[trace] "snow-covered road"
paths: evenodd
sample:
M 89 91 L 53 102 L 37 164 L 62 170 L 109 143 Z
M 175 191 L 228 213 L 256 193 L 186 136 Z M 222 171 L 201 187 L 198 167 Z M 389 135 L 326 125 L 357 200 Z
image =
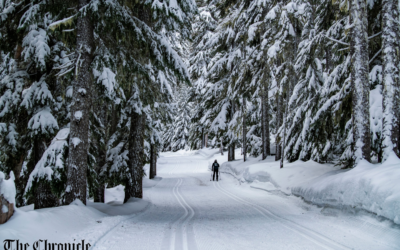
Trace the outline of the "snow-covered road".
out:
M 96 238 L 95 243 L 91 249 L 188 249 L 192 250 L 211 249 L 356 249 L 400 249 L 400 228 L 387 221 L 381 221 L 368 214 L 341 211 L 329 208 L 321 208 L 305 203 L 299 198 L 278 193 L 271 193 L 242 185 L 231 176 L 223 174 L 220 182 L 210 182 L 209 161 L 213 160 L 200 155 L 171 154 L 165 154 L 159 161 L 156 181 L 146 182 L 147 187 L 144 191 L 144 199 L 152 204 L 143 212 L 124 219 L 117 223 L 114 221 L 104 233 Z M 81 237 L 87 236 L 90 232 L 82 232 Z M 108 225 L 106 220 L 104 226 Z

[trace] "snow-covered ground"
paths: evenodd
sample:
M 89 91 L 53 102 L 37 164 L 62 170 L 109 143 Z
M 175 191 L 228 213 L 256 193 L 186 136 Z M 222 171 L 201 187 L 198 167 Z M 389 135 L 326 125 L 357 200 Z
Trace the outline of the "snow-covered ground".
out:
M 284 168 L 280 170 L 279 161 L 275 161 L 273 156 L 269 157 L 265 160 L 261 162 L 260 157 L 256 158 L 249 157 L 249 161 L 245 162 L 239 160 L 222 164 L 221 171 L 231 174 L 242 183 L 248 183 L 251 187 L 261 189 L 271 192 L 282 192 L 288 195 L 293 194 L 302 198 L 311 203 L 323 206 L 330 206 L 345 209 L 364 210 L 386 218 L 400 225 L 400 161 L 393 153 L 384 164 L 372 164 L 365 161 L 360 162 L 357 167 L 347 170 L 343 170 L 330 164 L 320 164 L 311 160 L 307 162 L 299 161 L 291 163 L 284 162 Z
M 19 209 L 13 217 L 5 224 L 0 226 L 0 241 L 7 239 L 16 239 L 30 244 L 39 239 L 46 239 L 50 242 L 64 243 L 84 240 L 92 245 L 90 249 L 235 249 L 400 249 L 400 227 L 391 221 L 361 210 L 342 210 L 328 206 L 320 207 L 305 202 L 300 198 L 291 194 L 305 192 L 294 187 L 301 187 L 305 190 L 313 186 L 322 187 L 314 191 L 323 190 L 321 178 L 335 178 L 345 181 L 346 178 L 332 177 L 352 172 L 332 171 L 333 167 L 310 162 L 298 162 L 285 165 L 285 169 L 277 170 L 271 157 L 264 161 L 252 158 L 246 163 L 239 161 L 240 151 L 236 151 L 237 161 L 223 164 L 221 168 L 225 172 L 219 182 L 210 181 L 210 165 L 216 158 L 221 163 L 226 161 L 227 155 L 221 156 L 217 150 L 206 149 L 199 151 L 180 151 L 176 153 L 163 153 L 159 160 L 156 180 L 144 180 L 144 200 L 133 199 L 122 205 L 117 201 L 121 199 L 121 187 L 108 190 L 108 198 L 113 204 L 101 204 L 88 202 L 88 206 L 84 206 L 78 202 L 68 206 L 30 211 L 30 208 Z M 360 178 L 367 178 L 365 174 L 359 174 Z

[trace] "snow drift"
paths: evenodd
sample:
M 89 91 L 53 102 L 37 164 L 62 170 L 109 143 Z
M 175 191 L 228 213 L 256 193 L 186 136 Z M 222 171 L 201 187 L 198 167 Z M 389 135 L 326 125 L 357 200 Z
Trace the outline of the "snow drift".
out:
M 5 239 L 18 239 L 22 242 L 33 242 L 39 239 L 48 239 L 54 242 L 72 242 L 76 239 L 84 239 L 91 244 L 119 223 L 146 210 L 150 204 L 148 201 L 136 198 L 130 198 L 127 203 L 119 204 L 115 197 L 121 198 L 121 187 L 117 186 L 106 191 L 106 199 L 112 202 L 107 204 L 103 203 L 92 202 L 88 200 L 86 207 L 80 200 L 76 200 L 69 205 L 35 210 L 33 204 L 25 207 L 18 208 L 6 224 L 0 226 L 0 243 Z M 112 193 L 113 197 L 107 197 Z
M 348 206 L 363 209 L 392 220 L 397 224 L 400 224 L 400 160 L 392 153 L 384 164 L 372 164 L 364 160 L 359 163 L 357 167 L 347 171 L 335 174 L 322 176 L 316 178 L 311 182 L 306 182 L 292 189 L 293 194 L 301 196 L 306 200 L 319 205 Z
M 395 155 L 391 155 L 389 159 L 382 164 L 372 164 L 362 160 L 355 168 L 348 170 L 343 170 L 336 168 L 331 164 L 320 164 L 311 160 L 306 162 L 298 161 L 291 163 L 286 162 L 283 169 L 279 169 L 279 161 L 274 161 L 273 157 L 269 157 L 263 161 L 258 158 L 249 157 L 248 162 L 236 161 L 223 163 L 220 171 L 231 174 L 242 183 L 249 183 L 251 187 L 265 190 L 266 191 L 278 191 L 286 194 L 299 196 L 316 205 L 329 206 L 340 208 L 348 207 L 365 210 L 394 221 L 396 224 L 400 224 L 400 161 Z

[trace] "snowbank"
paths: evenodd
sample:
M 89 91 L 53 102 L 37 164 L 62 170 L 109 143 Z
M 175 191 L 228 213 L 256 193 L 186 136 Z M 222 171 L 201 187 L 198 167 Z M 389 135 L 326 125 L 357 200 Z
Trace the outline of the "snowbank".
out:
M 93 208 L 84 205 L 79 200 L 70 205 L 53 208 L 47 208 L 28 211 L 26 212 L 21 209 L 16 210 L 14 214 L 7 223 L 0 226 L 0 241 L 2 242 L 6 239 L 18 239 L 22 242 L 27 242 L 30 244 L 39 239 L 48 239 L 54 242 L 68 242 L 68 237 L 77 231 L 86 227 L 89 225 L 94 225 L 96 221 L 104 217 L 105 214 Z
M 303 183 L 292 189 L 293 193 L 302 197 L 306 200 L 319 205 L 348 206 L 355 208 L 360 208 L 374 213 L 392 220 L 397 224 L 400 224 L 400 160 L 392 153 L 384 164 L 372 164 L 366 161 L 360 162 L 358 166 L 353 169 L 332 175 L 318 177 L 311 182 Z
M 125 196 L 124 190 L 124 186 L 122 185 L 118 185 L 118 186 L 111 188 L 106 188 L 105 191 L 104 199 L 104 203 L 109 203 L 111 202 L 115 204 L 123 204 Z
M 222 163 L 221 172 L 230 173 L 242 183 L 249 183 L 250 187 L 261 189 L 268 191 L 277 191 L 282 192 L 287 195 L 294 195 L 299 196 L 312 203 L 325 206 L 326 205 L 338 207 L 338 208 L 349 207 L 366 210 L 394 221 L 395 223 L 400 224 L 400 161 L 394 154 L 383 164 L 373 164 L 366 162 L 361 162 L 356 168 L 349 170 L 343 170 L 336 168 L 331 164 L 322 164 L 312 161 L 303 162 L 301 161 L 290 163 L 285 162 L 283 170 L 279 168 L 279 162 L 275 161 L 272 155 L 262 162 L 260 158 L 249 157 L 247 163 L 240 160 Z
M 133 198 L 129 199 L 127 203 L 121 205 L 120 201 L 124 199 L 124 187 L 122 186 L 106 189 L 105 199 L 110 203 L 95 203 L 88 200 L 86 207 L 79 199 L 69 205 L 52 208 L 46 208 L 35 210 L 33 205 L 22 207 L 17 209 L 14 214 L 6 224 L 0 225 L 0 243 L 7 239 L 18 239 L 22 242 L 26 242 L 30 244 L 40 239 L 47 239 L 51 242 L 58 242 L 65 243 L 72 242 L 76 239 L 84 239 L 91 244 L 104 234 L 111 228 L 126 219 L 147 209 L 150 204 L 149 202 L 141 199 Z

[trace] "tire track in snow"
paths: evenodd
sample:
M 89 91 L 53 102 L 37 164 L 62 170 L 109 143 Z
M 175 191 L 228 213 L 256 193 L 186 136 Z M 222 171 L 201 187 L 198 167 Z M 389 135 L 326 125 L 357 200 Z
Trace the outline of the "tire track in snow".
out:
M 252 207 L 253 209 L 257 211 L 263 216 L 267 218 L 273 217 L 276 221 L 279 221 L 282 225 L 288 229 L 293 231 L 301 235 L 307 239 L 322 247 L 326 249 L 351 249 L 347 247 L 324 236 L 320 234 L 302 226 L 290 220 L 281 217 L 271 212 L 271 211 L 256 204 L 249 202 L 222 188 L 219 183 L 215 184 L 214 181 L 213 186 L 222 193 L 234 200 L 246 206 Z

